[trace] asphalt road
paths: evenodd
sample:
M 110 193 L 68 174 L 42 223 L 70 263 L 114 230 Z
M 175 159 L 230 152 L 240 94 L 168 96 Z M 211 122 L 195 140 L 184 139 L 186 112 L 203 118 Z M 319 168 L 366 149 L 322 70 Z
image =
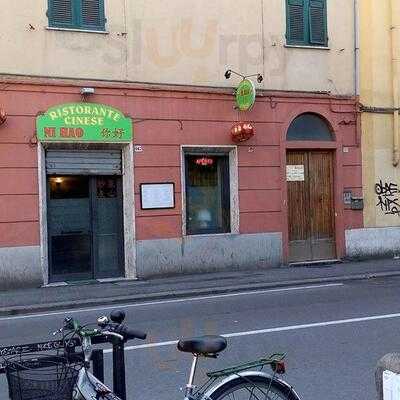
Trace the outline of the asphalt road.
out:
M 202 360 L 197 375 L 200 381 L 205 371 L 220 368 L 277 352 L 287 352 L 287 372 L 284 379 L 291 383 L 303 399 L 323 400 L 375 400 L 374 369 L 377 361 L 384 353 L 400 350 L 400 278 L 385 278 L 339 284 L 292 288 L 230 295 L 131 305 L 123 307 L 127 313 L 127 324 L 150 333 L 147 341 L 130 343 L 126 355 L 129 399 L 158 400 L 184 398 L 180 388 L 185 385 L 191 359 L 189 355 L 177 352 L 176 345 L 167 343 L 180 337 L 207 334 L 224 334 L 228 336 L 228 347 L 217 360 Z M 65 315 L 71 315 L 84 323 L 94 322 L 97 316 L 110 312 L 110 307 L 103 309 L 96 309 L 31 316 L 0 318 L 0 344 L 5 345 L 44 340 L 50 337 L 49 333 L 59 328 Z M 111 353 L 106 353 L 106 363 L 108 384 L 111 377 Z M 7 394 L 4 377 L 0 381 L 0 393 Z

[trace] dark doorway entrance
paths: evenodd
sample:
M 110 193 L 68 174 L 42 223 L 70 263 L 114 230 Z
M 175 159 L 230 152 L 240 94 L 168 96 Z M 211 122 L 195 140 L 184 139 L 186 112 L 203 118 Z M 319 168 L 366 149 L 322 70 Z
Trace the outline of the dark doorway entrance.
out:
M 50 281 L 87 280 L 94 279 L 118 277 L 123 275 L 123 232 L 122 181 L 120 176 L 68 176 L 57 175 L 48 177 L 48 239 L 50 275 Z
M 289 238 L 289 262 L 296 262 L 332 259 L 336 258 L 334 226 L 333 176 L 333 153 L 328 151 L 289 151 L 287 155 L 287 167 Z

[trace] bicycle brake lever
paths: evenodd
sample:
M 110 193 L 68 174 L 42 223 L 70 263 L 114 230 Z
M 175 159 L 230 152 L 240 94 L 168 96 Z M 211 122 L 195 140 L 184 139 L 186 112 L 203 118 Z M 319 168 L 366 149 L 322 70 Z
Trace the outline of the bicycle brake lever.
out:
M 122 341 L 124 340 L 124 337 L 121 335 L 117 333 L 109 331 L 103 331 L 102 333 L 105 335 L 115 337 Z
M 62 333 L 63 332 L 63 328 L 61 328 L 57 330 L 52 333 L 53 336 L 55 336 Z
M 99 317 L 97 321 L 98 324 L 101 328 L 105 328 L 108 324 L 109 325 L 110 322 L 107 316 L 101 316 L 103 317 Z

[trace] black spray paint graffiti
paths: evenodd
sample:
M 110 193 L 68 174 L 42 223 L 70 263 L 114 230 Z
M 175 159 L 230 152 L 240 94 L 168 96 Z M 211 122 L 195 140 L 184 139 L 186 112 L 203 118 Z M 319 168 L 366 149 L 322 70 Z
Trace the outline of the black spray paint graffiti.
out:
M 400 216 L 400 205 L 398 196 L 400 192 L 397 184 L 393 183 L 383 183 L 381 179 L 380 182 L 375 185 L 375 191 L 378 197 L 378 202 L 376 206 L 381 208 L 385 215 L 395 215 Z

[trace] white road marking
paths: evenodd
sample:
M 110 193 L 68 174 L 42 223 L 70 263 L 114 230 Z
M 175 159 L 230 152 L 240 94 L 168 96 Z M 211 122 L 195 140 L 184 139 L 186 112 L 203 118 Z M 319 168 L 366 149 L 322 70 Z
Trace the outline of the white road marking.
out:
M 298 330 L 330 326 L 336 326 L 355 323 L 400 318 L 400 312 L 395 314 L 390 314 L 356 318 L 337 320 L 305 324 L 295 325 L 257 330 L 223 334 L 221 335 L 227 338 L 231 338 L 255 335 Z M 131 346 L 125 347 L 125 350 L 135 350 L 176 345 L 178 340 L 170 341 Z M 111 353 L 112 349 L 107 349 L 104 353 Z
M 96 311 L 133 308 L 169 304 L 191 302 L 197 302 L 207 300 L 214 300 L 216 299 L 243 296 L 258 295 L 273 293 L 297 291 L 336 287 L 345 285 L 342 283 L 333 283 L 331 284 L 300 286 L 296 286 L 283 288 L 249 291 L 239 292 L 226 294 L 192 297 L 169 300 L 164 300 L 148 302 L 120 305 L 116 304 L 112 306 L 89 308 L 85 308 L 45 313 L 31 314 L 6 317 L 1 317 L 0 321 L 14 320 L 32 318 L 52 317 L 58 315 L 63 315 Z

